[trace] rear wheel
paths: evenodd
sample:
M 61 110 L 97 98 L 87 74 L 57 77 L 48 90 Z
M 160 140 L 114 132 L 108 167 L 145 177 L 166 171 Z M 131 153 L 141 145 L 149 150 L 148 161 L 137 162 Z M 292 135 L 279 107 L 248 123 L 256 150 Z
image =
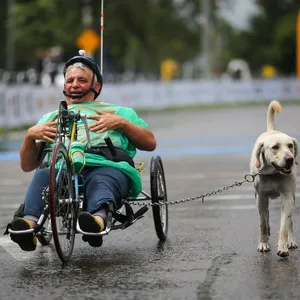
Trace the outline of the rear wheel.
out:
M 156 233 L 160 241 L 165 241 L 167 237 L 168 227 L 168 205 L 166 204 L 167 200 L 167 193 L 166 184 L 163 166 L 161 158 L 159 156 L 155 156 L 151 158 L 150 173 L 150 183 L 152 204 L 152 209 Z
M 49 208 L 51 220 L 52 233 L 57 253 L 62 262 L 68 262 L 70 259 L 73 251 L 76 229 L 76 206 L 74 200 L 74 192 L 72 178 L 72 174 L 70 162 L 66 148 L 62 143 L 58 142 L 53 149 L 50 167 L 49 186 Z

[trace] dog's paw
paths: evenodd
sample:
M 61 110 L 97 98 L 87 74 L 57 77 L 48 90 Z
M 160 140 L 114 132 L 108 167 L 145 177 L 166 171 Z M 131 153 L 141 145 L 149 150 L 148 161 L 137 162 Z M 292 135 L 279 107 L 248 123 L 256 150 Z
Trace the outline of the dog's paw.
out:
M 261 252 L 269 252 L 270 250 L 270 244 L 267 242 L 260 242 L 258 246 L 258 251 Z
M 296 249 L 298 247 L 295 241 L 294 240 L 290 240 L 287 245 L 288 249 Z
M 284 251 L 278 250 L 277 253 L 277 255 L 281 257 L 285 257 L 289 256 L 289 252 L 288 251 Z
M 289 252 L 288 249 L 287 244 L 285 245 L 283 244 L 279 244 L 277 248 L 277 255 L 281 257 L 285 257 L 289 256 Z

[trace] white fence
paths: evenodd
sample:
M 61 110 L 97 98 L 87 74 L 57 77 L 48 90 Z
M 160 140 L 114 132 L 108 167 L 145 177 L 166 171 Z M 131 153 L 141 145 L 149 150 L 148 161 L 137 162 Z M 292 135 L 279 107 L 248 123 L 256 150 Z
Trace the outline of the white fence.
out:
M 198 104 L 254 101 L 258 102 L 276 99 L 280 101 L 296 100 L 300 100 L 300 80 L 294 79 L 276 79 L 272 80 L 256 80 L 244 82 L 238 81 L 174 81 L 166 83 L 156 82 L 151 82 L 120 84 L 105 84 L 100 99 L 101 101 L 131 107 L 137 109 L 160 109 L 172 106 L 180 106 Z M 63 99 L 62 88 L 48 88 L 31 85 L 5 86 L 0 84 L 0 100 L 2 105 L 0 107 L 0 127 L 15 127 L 23 125 L 33 124 L 46 112 L 54 110 L 58 108 L 59 100 Z

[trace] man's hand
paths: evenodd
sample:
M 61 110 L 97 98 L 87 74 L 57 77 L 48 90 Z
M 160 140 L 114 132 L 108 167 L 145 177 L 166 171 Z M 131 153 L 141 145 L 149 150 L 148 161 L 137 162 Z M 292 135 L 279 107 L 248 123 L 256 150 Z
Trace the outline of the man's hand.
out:
M 110 130 L 121 129 L 126 136 L 132 144 L 137 148 L 141 150 L 152 151 L 156 148 L 156 141 L 154 136 L 152 132 L 148 129 L 141 126 L 136 125 L 124 118 L 120 116 L 107 112 L 96 111 L 97 113 L 96 115 L 92 115 L 88 116 L 88 118 L 96 120 L 96 122 L 88 127 L 92 131 L 96 131 L 100 133 Z
M 88 118 L 96 120 L 96 122 L 88 127 L 92 131 L 97 131 L 101 133 L 102 133 L 109 130 L 121 129 L 124 125 L 125 120 L 123 117 L 107 112 L 103 112 L 96 110 L 97 114 L 95 115 L 89 115 Z
M 37 125 L 36 125 L 28 129 L 27 136 L 29 138 L 33 140 L 41 140 L 52 143 L 54 142 L 54 137 L 55 139 L 57 128 L 56 130 L 57 121 L 52 121 Z

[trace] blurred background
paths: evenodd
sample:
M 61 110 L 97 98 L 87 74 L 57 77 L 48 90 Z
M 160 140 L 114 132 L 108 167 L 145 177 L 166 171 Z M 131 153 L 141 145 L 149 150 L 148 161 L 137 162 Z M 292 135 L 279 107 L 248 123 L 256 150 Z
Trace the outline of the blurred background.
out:
M 218 102 L 278 100 L 298 100 L 300 96 L 299 78 L 300 74 L 300 31 L 300 0 L 104 0 L 104 29 L 102 42 L 100 24 L 101 0 L 2 0 L 0 14 L 0 42 L 4 46 L 0 48 L 0 98 L 4 105 L 0 111 L 1 127 L 14 127 L 34 123 L 43 112 L 56 109 L 58 99 L 62 97 L 63 78 L 62 71 L 65 61 L 78 53 L 78 49 L 85 49 L 100 65 L 101 59 L 101 44 L 103 48 L 103 68 L 104 78 L 103 101 L 145 109 Z
M 233 79 L 244 79 L 279 76 L 296 76 L 296 27 L 300 4 L 297 0 L 131 0 L 104 0 L 104 18 L 104 72 L 107 82 L 130 81 L 141 79 L 159 80 L 180 79 L 220 78 L 229 76 Z M 55 77 L 61 73 L 63 63 L 85 46 L 96 60 L 100 62 L 100 0 L 2 0 L 0 16 L 1 44 L 6 46 L 0 48 L 1 81 L 34 81 L 38 84 L 49 84 L 49 76 L 53 85 L 56 81 Z

